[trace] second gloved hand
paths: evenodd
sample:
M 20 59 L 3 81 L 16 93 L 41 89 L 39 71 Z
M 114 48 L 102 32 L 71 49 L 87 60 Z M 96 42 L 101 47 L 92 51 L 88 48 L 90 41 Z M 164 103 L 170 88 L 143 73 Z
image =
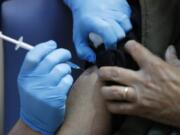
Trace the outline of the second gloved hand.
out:
M 67 6 L 68 5 L 72 11 L 74 24 L 73 37 L 76 49 L 78 54 L 80 58 L 84 60 L 88 60 L 90 62 L 95 62 L 96 58 L 96 56 L 92 49 L 88 46 L 88 42 L 89 34 L 92 32 L 97 34 L 101 36 L 102 37 L 105 44 L 105 48 L 107 49 L 116 48 L 116 44 L 119 40 L 123 39 L 128 31 L 131 30 L 132 26 L 130 20 L 131 13 L 131 9 L 127 1 L 128 0 L 64 0 Z
M 20 96 L 21 108 L 21 112 L 20 116 L 23 121 L 30 127 L 35 130 L 45 135 L 49 135 L 53 134 L 62 123 L 64 119 L 65 108 L 65 104 L 68 92 L 73 82 L 73 79 L 71 75 L 71 70 L 70 66 L 64 63 L 71 59 L 71 54 L 68 50 L 62 49 L 56 49 L 57 47 L 56 43 L 50 40 L 49 42 L 41 44 L 37 46 L 27 54 L 20 72 L 18 79 L 19 92 Z

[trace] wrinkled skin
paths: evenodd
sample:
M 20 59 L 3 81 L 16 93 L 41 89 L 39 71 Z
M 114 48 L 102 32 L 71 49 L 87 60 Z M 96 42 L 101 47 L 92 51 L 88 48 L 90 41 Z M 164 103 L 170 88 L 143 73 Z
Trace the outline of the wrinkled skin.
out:
M 89 47 L 89 43 L 88 41 L 90 32 L 91 33 L 95 33 L 102 37 L 106 49 L 115 48 L 116 48 L 117 42 L 123 39 L 126 35 L 126 33 L 132 29 L 132 25 L 130 20 L 131 14 L 131 10 L 130 6 L 127 1 L 127 0 L 77 0 L 64 0 L 64 1 L 72 11 L 73 17 L 73 38 L 75 45 L 76 50 L 78 55 L 81 59 L 86 60 L 90 62 L 95 62 L 96 59 L 96 55 L 94 51 Z
M 153 54 L 148 50 L 138 43 L 134 41 L 130 41 L 124 46 L 127 51 L 134 59 L 138 64 L 140 68 L 138 71 L 129 70 L 117 67 L 102 67 L 99 71 L 99 76 L 102 81 L 113 81 L 120 84 L 119 85 L 109 86 L 105 86 L 105 85 L 101 87 L 101 91 L 103 96 L 106 100 L 106 104 L 109 111 L 116 114 L 124 114 L 143 117 L 143 118 L 147 118 L 160 123 L 171 125 L 175 126 L 180 127 L 180 105 L 179 107 L 180 101 L 180 62 L 176 55 L 175 49 L 171 45 L 168 49 L 166 53 L 166 62 L 161 59 Z M 125 93 L 125 88 L 128 87 L 128 91 L 129 92 Z

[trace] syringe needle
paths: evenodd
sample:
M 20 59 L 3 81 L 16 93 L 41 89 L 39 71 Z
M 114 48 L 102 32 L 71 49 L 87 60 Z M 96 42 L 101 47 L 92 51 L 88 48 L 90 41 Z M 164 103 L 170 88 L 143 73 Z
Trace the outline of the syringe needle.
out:
M 12 43 L 16 45 L 15 50 L 19 50 L 17 49 L 22 48 L 28 50 L 28 51 L 33 49 L 34 47 L 31 45 L 27 43 L 23 42 L 23 37 L 20 37 L 19 40 L 14 39 L 5 35 L 0 31 L 0 38 L 11 43 Z M 71 68 L 76 69 L 81 69 L 78 65 L 73 63 L 73 62 L 68 61 L 67 63 L 66 61 L 67 64 L 71 66 Z

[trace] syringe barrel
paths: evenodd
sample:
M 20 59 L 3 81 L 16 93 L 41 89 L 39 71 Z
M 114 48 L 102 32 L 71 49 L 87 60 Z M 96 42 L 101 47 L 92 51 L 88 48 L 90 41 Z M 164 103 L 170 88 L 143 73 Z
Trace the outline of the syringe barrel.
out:
M 34 47 L 33 46 L 23 42 L 18 41 L 20 42 L 18 43 L 21 48 L 28 50 L 32 50 Z

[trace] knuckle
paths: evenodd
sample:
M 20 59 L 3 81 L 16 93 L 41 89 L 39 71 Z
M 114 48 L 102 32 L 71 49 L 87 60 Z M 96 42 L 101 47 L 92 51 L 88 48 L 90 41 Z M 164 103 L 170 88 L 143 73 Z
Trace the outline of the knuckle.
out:
M 116 69 L 115 67 L 110 69 L 112 71 L 109 71 L 113 74 L 112 75 L 116 76 L 118 73 L 117 67 Z
M 116 87 L 113 87 L 111 91 L 111 92 L 114 97 L 118 97 L 121 96 L 122 93 L 123 92 Z
M 155 71 L 156 73 L 156 71 L 161 73 L 164 68 L 165 65 L 160 61 L 156 59 L 151 59 L 148 61 L 147 68 L 150 69 L 152 70 L 150 71 Z
M 86 27 L 87 25 L 87 21 L 91 26 L 98 25 L 100 28 L 101 25 L 97 22 L 97 18 L 94 16 L 93 18 L 92 15 L 88 14 L 83 14 L 82 16 L 81 14 L 79 21 L 74 23 L 78 24 L 76 25 L 81 25 L 82 27 Z
M 113 81 L 118 81 L 119 79 L 119 72 L 117 68 L 111 68 L 110 71 L 111 77 Z
M 128 96 L 130 100 L 132 100 L 136 102 L 138 101 L 138 94 L 139 94 L 135 89 L 131 88 L 128 89 L 131 89 L 127 92 L 127 96 Z

